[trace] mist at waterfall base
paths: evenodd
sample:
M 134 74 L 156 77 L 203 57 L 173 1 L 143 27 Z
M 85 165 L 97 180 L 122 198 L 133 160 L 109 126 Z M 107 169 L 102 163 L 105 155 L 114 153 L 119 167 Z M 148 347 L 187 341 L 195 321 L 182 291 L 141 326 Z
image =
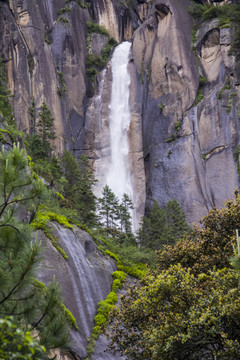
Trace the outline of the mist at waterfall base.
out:
M 109 127 L 110 149 L 110 155 L 107 166 L 105 163 L 102 167 L 105 171 L 104 177 L 105 183 L 103 186 L 108 185 L 120 201 L 121 201 L 123 194 L 127 194 L 132 201 L 134 207 L 134 188 L 131 168 L 129 138 L 129 133 L 131 121 L 131 115 L 129 102 L 130 94 L 129 85 L 130 87 L 130 75 L 128 71 L 129 56 L 131 47 L 131 42 L 123 42 L 115 48 L 111 61 L 112 77 L 112 81 L 111 98 L 109 106 Z M 134 233 L 138 226 L 135 215 L 134 208 L 131 212 L 133 223 L 132 229 Z

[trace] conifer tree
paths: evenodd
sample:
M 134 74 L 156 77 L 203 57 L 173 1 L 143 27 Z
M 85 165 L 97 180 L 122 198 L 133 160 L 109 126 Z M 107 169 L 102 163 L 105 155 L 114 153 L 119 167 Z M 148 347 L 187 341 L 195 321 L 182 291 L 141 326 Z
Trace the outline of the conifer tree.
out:
M 13 119 L 14 119 L 12 108 L 10 102 L 11 95 L 9 91 L 7 89 L 7 73 L 5 65 L 4 60 L 0 58 L 0 115 L 9 123 L 13 123 Z
M 53 117 L 51 112 L 47 106 L 45 102 L 44 101 L 40 109 L 40 111 L 38 117 L 37 129 L 38 129 L 37 133 L 41 140 L 42 145 L 42 149 L 44 153 L 44 157 L 50 157 L 52 148 L 52 144 L 51 143 L 56 137 L 54 125 L 54 117 Z
M 96 198 L 93 192 L 92 188 L 96 181 L 92 170 L 90 166 L 88 158 L 84 155 L 80 156 L 79 163 L 69 151 L 65 151 L 61 160 L 62 165 L 63 169 L 63 173 L 67 181 L 64 186 L 64 196 L 69 200 L 73 207 L 77 209 L 81 222 L 89 226 L 93 226 L 96 222 Z
M 170 245 L 175 243 L 175 241 L 189 232 L 190 228 L 186 222 L 185 215 L 180 206 L 178 202 L 174 200 L 168 202 L 162 210 L 156 200 L 154 200 L 153 205 L 148 217 L 143 217 L 142 221 L 142 225 L 139 229 L 138 236 L 141 246 L 149 247 L 155 250 L 160 249 L 162 245 L 166 244 Z
M 96 197 L 93 192 L 92 188 L 97 181 L 94 177 L 94 175 L 89 163 L 89 159 L 84 155 L 82 155 L 79 160 L 78 164 L 77 181 L 74 189 L 76 193 L 76 199 L 77 209 L 80 215 L 80 217 L 83 223 L 91 227 L 96 223 Z
M 130 211 L 133 209 L 133 204 L 131 200 L 127 194 L 125 192 L 122 197 L 121 203 L 118 208 L 119 214 L 120 223 L 121 227 L 121 231 L 124 231 L 126 234 L 131 232 L 132 223 L 131 219 L 132 219 Z
M 68 337 L 68 327 L 64 313 L 60 310 L 61 300 L 58 285 L 54 282 L 47 288 L 34 279 L 36 267 L 40 259 L 40 248 L 36 241 L 34 242 L 30 227 L 26 221 L 19 221 L 17 214 L 27 214 L 27 209 L 34 208 L 34 200 L 43 190 L 43 185 L 41 181 L 34 179 L 28 167 L 28 160 L 19 146 L 14 145 L 12 151 L 6 152 L 3 148 L 0 154 L 0 271 L 0 317 L 12 316 L 15 323 L 24 330 L 38 330 L 40 344 L 44 345 L 48 349 L 65 345 Z
M 118 199 L 108 185 L 106 185 L 103 189 L 102 193 L 102 197 L 98 199 L 99 207 L 99 212 L 100 216 L 103 221 L 103 225 L 108 229 L 115 226 L 119 215 L 118 210 Z

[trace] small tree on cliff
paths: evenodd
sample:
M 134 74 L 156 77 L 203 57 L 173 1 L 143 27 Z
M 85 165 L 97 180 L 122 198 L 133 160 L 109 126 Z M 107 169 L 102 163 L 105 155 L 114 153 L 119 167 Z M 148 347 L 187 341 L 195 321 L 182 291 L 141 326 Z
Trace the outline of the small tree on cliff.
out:
M 51 112 L 47 106 L 45 102 L 44 102 L 40 109 L 39 116 L 38 114 L 37 132 L 39 137 L 41 141 L 44 157 L 50 157 L 52 148 L 52 144 L 51 143 L 56 137 L 54 125 L 54 117 L 53 117 Z
M 41 106 L 38 116 L 37 128 L 37 132 L 33 133 L 32 135 L 28 135 L 26 141 L 26 146 L 28 150 L 29 155 L 36 161 L 45 159 L 45 160 L 50 158 L 53 147 L 52 146 L 52 142 L 56 137 L 55 129 L 54 124 L 54 118 L 51 112 L 47 106 L 45 102 Z M 47 165 L 45 162 L 45 166 Z
M 43 189 L 43 183 L 34 179 L 28 167 L 28 161 L 22 150 L 17 146 L 14 145 L 11 151 L 5 153 L 4 146 L 0 155 L 0 266 L 0 317 L 12 316 L 14 323 L 24 330 L 37 330 L 40 343 L 48 349 L 65 345 L 68 337 L 68 333 L 69 329 L 64 314 L 60 309 L 61 301 L 58 285 L 54 282 L 50 284 L 48 288 L 44 286 L 33 278 L 35 274 L 36 266 L 40 259 L 40 249 L 38 244 L 33 241 L 30 226 L 24 221 L 19 221 L 17 215 L 27 213 L 27 209 L 34 208 L 34 201 L 41 193 Z
M 7 89 L 7 73 L 5 65 L 4 60 L 0 58 L 0 115 L 9 123 L 13 123 L 13 119 L 14 119 L 12 108 L 10 102 L 11 95 L 9 91 Z

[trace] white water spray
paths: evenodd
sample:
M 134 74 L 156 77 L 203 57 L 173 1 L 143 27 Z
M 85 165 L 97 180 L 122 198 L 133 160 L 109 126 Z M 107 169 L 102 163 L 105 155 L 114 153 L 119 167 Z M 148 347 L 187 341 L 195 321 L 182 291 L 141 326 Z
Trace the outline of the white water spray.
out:
M 129 94 L 130 76 L 128 72 L 128 66 L 131 43 L 127 42 L 124 42 L 115 49 L 112 59 L 112 86 L 109 121 L 110 139 L 111 157 L 106 176 L 106 183 L 120 200 L 125 192 L 133 200 L 133 187 L 131 179 L 131 174 L 129 162 L 129 131 L 131 119 L 131 116 L 129 104 Z

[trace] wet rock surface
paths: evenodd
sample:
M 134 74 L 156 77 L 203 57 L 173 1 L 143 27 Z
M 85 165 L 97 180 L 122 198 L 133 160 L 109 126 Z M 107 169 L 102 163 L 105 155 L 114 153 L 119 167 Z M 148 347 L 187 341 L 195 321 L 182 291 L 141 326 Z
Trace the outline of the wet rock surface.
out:
M 42 242 L 42 246 L 45 247 L 44 258 L 38 273 L 38 279 L 46 284 L 53 279 L 53 275 L 60 284 L 65 305 L 72 313 L 76 319 L 79 330 L 71 329 L 71 350 L 82 358 L 86 357 L 86 349 L 88 342 L 88 337 L 91 335 L 94 324 L 93 320 L 97 312 L 97 306 L 99 301 L 104 300 L 110 291 L 113 280 L 111 274 L 116 268 L 115 262 L 110 258 L 106 258 L 98 251 L 95 243 L 89 234 L 74 226 L 74 231 L 64 228 L 57 224 L 53 223 L 54 229 L 53 236 L 58 239 L 59 244 L 69 257 L 67 262 L 46 237 L 40 232 L 38 237 Z

